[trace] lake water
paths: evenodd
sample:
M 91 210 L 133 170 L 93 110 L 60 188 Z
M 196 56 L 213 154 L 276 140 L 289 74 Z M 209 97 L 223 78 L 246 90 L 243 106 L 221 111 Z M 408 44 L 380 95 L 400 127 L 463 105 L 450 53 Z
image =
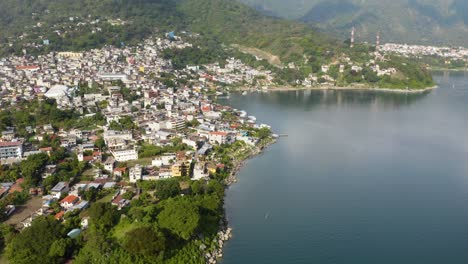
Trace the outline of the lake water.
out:
M 234 95 L 225 103 L 256 116 L 258 122 L 270 124 L 275 132 L 289 135 L 249 162 L 238 174 L 239 182 L 228 188 L 226 202 L 227 216 L 235 236 L 226 244 L 223 264 L 252 263 L 316 263 L 321 264 L 356 263 L 360 264 L 407 263 L 415 264 L 468 263 L 468 73 L 435 74 L 440 88 L 425 94 L 397 94 L 378 92 L 348 91 L 305 91 L 254 93 L 246 96 Z

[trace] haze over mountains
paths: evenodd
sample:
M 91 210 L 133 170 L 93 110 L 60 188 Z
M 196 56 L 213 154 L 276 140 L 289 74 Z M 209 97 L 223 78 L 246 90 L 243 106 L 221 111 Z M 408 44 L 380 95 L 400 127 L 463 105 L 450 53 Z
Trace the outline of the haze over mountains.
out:
M 240 0 L 268 14 L 276 16 L 299 20 L 310 24 L 323 30 L 335 33 L 344 38 L 349 36 L 349 32 L 354 25 L 357 29 L 357 37 L 363 40 L 374 41 L 377 31 L 381 32 L 383 42 L 400 42 L 424 44 L 444 44 L 468 46 L 468 0 L 393 0 L 389 1 L 381 0 L 259 0 Z

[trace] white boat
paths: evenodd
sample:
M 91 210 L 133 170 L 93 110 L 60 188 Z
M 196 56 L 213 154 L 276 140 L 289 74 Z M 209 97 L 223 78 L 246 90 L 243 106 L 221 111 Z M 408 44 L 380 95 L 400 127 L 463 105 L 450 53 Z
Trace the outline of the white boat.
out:
M 248 120 L 249 119 L 253 121 L 256 121 L 256 117 L 254 116 L 248 116 Z
M 247 96 L 247 91 L 245 91 L 241 94 L 245 96 L 246 94 Z

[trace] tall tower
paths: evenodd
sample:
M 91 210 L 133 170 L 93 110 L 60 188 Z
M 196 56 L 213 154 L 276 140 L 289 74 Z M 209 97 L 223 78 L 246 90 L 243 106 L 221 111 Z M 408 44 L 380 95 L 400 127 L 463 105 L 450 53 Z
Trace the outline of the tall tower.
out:
M 379 50 L 380 42 L 380 31 L 378 31 L 376 37 L 376 50 Z
M 354 47 L 355 37 L 355 28 L 354 25 L 351 32 L 350 47 L 352 48 Z

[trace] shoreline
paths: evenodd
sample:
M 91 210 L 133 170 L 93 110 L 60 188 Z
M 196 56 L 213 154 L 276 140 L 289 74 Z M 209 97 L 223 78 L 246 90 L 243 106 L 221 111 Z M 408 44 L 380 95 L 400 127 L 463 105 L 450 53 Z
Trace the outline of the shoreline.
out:
M 306 87 L 302 86 L 300 87 L 286 86 L 274 87 L 270 87 L 266 89 L 262 89 L 247 87 L 240 87 L 233 90 L 237 91 L 260 91 L 264 92 L 277 91 L 310 91 L 314 90 L 319 91 L 327 91 L 325 90 L 340 91 L 348 90 L 355 91 L 372 91 L 381 92 L 404 93 L 421 93 L 433 90 L 438 88 L 438 85 L 419 89 L 409 89 L 387 88 L 383 88 L 361 87 L 340 87 L 332 86 L 310 87 Z
M 229 225 L 226 213 L 226 209 L 224 206 L 224 200 L 223 203 L 223 217 L 220 222 L 220 226 L 217 235 L 213 241 L 217 247 L 213 250 L 209 252 L 204 253 L 207 264 L 214 264 L 218 262 L 223 256 L 224 244 L 232 237 L 233 233 L 233 229 Z M 246 165 L 247 161 L 261 154 L 270 146 L 276 143 L 278 139 L 271 136 L 266 142 L 262 142 L 258 145 L 252 148 L 245 158 L 236 162 L 233 167 L 229 175 L 225 180 L 225 190 L 238 181 L 237 177 L 237 173 Z

